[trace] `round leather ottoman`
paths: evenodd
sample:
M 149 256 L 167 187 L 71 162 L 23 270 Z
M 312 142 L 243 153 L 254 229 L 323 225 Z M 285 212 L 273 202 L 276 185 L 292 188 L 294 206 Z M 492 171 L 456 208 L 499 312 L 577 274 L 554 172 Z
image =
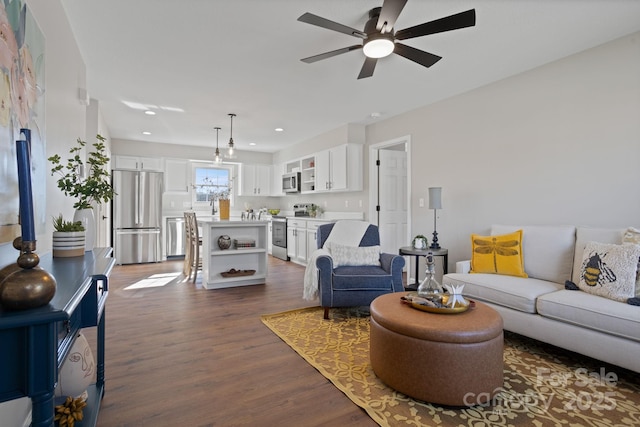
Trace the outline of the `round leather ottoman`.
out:
M 500 392 L 504 382 L 503 365 L 503 320 L 497 312 L 483 303 L 476 302 L 475 307 L 459 314 L 442 314 L 423 312 L 401 302 L 400 297 L 404 293 L 392 293 L 377 297 L 370 305 L 370 357 L 373 370 L 384 383 L 402 393 L 421 401 L 451 406 L 471 406 L 487 402 Z

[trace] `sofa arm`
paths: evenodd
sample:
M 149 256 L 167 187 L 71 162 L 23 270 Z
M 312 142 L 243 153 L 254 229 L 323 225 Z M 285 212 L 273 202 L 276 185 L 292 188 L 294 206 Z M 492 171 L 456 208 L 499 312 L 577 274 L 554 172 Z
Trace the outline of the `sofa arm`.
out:
M 394 292 L 404 291 L 404 287 L 402 279 L 402 275 L 405 263 L 404 257 L 395 254 L 385 253 L 381 253 L 380 256 L 381 267 L 392 276 L 393 286 Z
M 387 253 L 381 253 L 380 256 L 381 267 L 390 274 L 393 274 L 399 270 L 401 271 L 404 267 L 405 261 L 403 257 L 399 255 Z
M 456 262 L 456 273 L 467 274 L 469 273 L 471 269 L 470 260 L 466 260 L 462 261 Z
M 332 257 L 329 255 L 321 255 L 316 258 L 316 265 L 318 272 L 318 291 L 320 299 L 320 304 L 323 306 L 330 306 L 332 287 L 333 261 Z

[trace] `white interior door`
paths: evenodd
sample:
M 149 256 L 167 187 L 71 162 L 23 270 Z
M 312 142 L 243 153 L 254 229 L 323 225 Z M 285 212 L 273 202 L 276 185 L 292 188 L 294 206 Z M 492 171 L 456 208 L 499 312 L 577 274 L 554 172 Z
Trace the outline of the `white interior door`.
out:
M 403 145 L 378 149 L 378 161 L 379 159 L 377 184 L 378 190 L 378 221 L 381 243 L 381 251 L 389 253 L 398 253 L 399 247 L 407 245 L 408 219 L 409 208 L 408 203 L 408 157 Z

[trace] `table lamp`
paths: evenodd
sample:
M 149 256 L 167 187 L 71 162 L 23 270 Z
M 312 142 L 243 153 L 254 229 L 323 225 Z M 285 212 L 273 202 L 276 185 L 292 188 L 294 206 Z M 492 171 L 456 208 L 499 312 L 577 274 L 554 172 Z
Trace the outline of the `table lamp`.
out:
M 432 243 L 429 247 L 431 249 L 440 249 L 440 244 L 439 246 L 436 227 L 437 210 L 442 208 L 441 199 L 441 195 L 442 187 L 431 187 L 428 189 L 429 193 L 429 209 L 434 209 L 434 230 L 433 234 Z

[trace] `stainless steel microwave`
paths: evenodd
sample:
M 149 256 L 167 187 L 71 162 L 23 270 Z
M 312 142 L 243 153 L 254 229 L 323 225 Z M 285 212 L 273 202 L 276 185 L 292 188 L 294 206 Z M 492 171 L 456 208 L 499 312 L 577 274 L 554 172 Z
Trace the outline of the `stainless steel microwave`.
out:
M 283 175 L 282 180 L 282 191 L 285 193 L 295 193 L 300 192 L 300 182 L 301 172 L 293 172 L 289 173 Z

